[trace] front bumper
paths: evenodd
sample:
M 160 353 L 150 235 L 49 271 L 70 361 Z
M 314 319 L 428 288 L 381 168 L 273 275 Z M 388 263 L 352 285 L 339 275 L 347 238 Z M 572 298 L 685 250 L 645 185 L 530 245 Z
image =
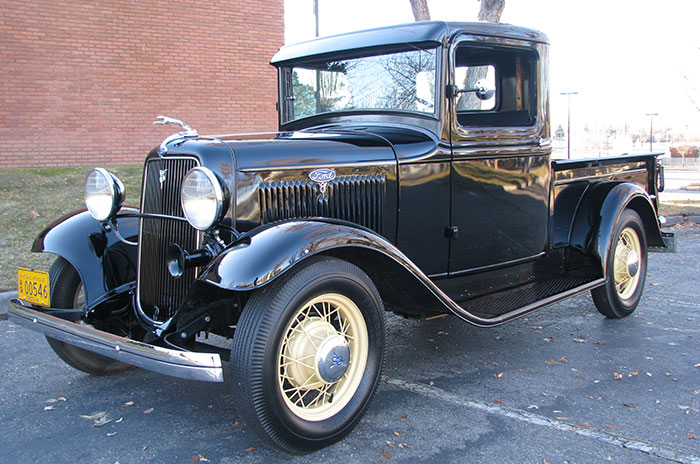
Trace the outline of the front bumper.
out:
M 8 314 L 12 322 L 43 333 L 47 336 L 104 356 L 145 369 L 168 375 L 187 379 L 214 382 L 223 382 L 223 373 L 220 355 L 216 353 L 202 353 L 176 350 L 151 345 L 97 330 L 89 326 L 81 325 L 44 313 L 17 299 L 11 299 Z

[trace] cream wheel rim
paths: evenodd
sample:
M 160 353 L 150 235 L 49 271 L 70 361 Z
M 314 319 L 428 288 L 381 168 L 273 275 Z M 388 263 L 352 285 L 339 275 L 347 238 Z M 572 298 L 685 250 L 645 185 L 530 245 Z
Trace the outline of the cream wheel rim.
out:
M 278 383 L 281 395 L 288 408 L 299 418 L 310 421 L 321 421 L 332 417 L 345 407 L 354 395 L 362 379 L 368 356 L 368 337 L 366 323 L 360 310 L 352 300 L 341 294 L 327 293 L 318 296 L 305 303 L 295 313 L 286 327 L 278 354 Z
M 640 268 L 641 246 L 638 235 L 633 229 L 628 227 L 621 232 L 618 238 L 615 250 L 614 261 L 614 282 L 616 291 L 619 297 L 623 300 L 627 300 L 634 294 L 640 279 Z

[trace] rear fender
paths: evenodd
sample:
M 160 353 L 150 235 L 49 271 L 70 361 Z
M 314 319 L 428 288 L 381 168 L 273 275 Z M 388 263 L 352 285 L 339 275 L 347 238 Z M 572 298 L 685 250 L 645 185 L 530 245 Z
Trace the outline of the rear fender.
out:
M 587 191 L 580 203 L 572 225 L 570 244 L 572 248 L 591 254 L 597 258 L 604 274 L 606 269 L 605 263 L 612 248 L 614 230 L 621 214 L 627 208 L 633 209 L 641 217 L 647 238 L 648 245 L 665 247 L 661 234 L 655 208 L 647 192 L 637 185 L 630 183 L 621 183 L 607 182 L 598 184 Z
M 59 219 L 44 229 L 34 241 L 31 251 L 53 253 L 67 260 L 77 270 L 84 287 L 87 309 L 93 308 L 107 299 L 131 287 L 126 285 L 136 281 L 137 246 L 124 244 L 116 235 L 113 229 L 107 230 L 84 209 L 69 214 Z M 137 241 L 139 224 L 138 219 L 129 217 L 119 217 L 117 223 L 120 235 L 130 241 Z M 125 207 L 119 213 L 138 213 L 138 209 Z

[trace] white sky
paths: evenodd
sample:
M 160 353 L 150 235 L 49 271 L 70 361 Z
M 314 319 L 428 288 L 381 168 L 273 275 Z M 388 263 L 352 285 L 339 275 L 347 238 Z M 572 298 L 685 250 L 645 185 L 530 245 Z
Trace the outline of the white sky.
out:
M 647 113 L 660 113 L 654 120 L 654 127 L 671 127 L 678 132 L 700 133 L 700 113 L 689 100 L 687 92 L 692 92 L 700 105 L 700 0 L 507 0 L 501 22 L 539 29 L 548 35 L 551 43 L 550 63 L 552 124 L 554 129 L 560 124 L 566 126 L 566 97 L 560 96 L 559 92 L 576 91 L 580 94 L 572 97 L 572 126 L 582 126 L 585 122 L 590 127 L 629 124 L 632 128 L 649 127 Z M 409 0 L 319 0 L 320 36 L 326 36 L 349 31 L 413 21 Z M 313 38 L 315 31 L 312 0 L 285 0 L 285 42 L 292 43 Z M 479 4 L 477 0 L 427 0 L 433 20 L 476 21 Z

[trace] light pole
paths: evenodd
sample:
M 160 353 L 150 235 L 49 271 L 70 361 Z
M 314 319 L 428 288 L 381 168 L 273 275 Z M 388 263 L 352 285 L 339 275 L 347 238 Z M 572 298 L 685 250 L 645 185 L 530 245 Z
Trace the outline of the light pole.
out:
M 650 152 L 654 151 L 653 150 L 653 118 L 654 116 L 658 116 L 658 113 L 649 113 L 644 115 L 650 117 L 650 136 L 649 140 L 650 146 Z
M 578 95 L 578 92 L 563 92 L 559 94 L 562 95 L 566 95 L 568 99 L 568 116 L 567 139 L 567 159 L 570 159 L 570 152 L 571 154 L 570 145 L 570 141 L 571 137 L 570 136 L 571 124 L 570 109 L 571 95 Z

